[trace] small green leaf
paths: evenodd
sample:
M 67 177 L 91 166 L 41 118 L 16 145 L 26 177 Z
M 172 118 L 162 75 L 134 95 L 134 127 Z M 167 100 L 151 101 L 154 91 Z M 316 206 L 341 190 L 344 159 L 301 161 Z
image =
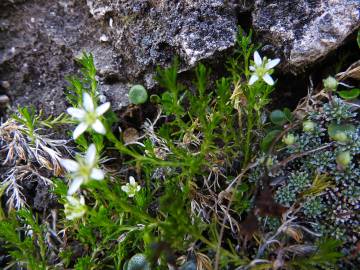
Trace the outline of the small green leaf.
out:
M 291 110 L 288 108 L 284 108 L 283 111 L 286 116 L 287 119 L 290 123 L 293 119 L 293 116 Z
M 240 192 L 245 192 L 249 190 L 249 186 L 245 183 L 241 184 L 240 184 L 237 191 Z
M 263 152 L 267 152 L 269 149 L 272 143 L 275 139 L 281 132 L 281 130 L 273 130 L 268 133 L 267 134 L 263 139 L 260 145 L 260 147 Z
M 355 89 L 340 91 L 337 92 L 341 98 L 346 99 L 344 100 L 349 100 L 356 99 L 360 94 L 360 89 L 356 88 Z
M 283 111 L 279 110 L 273 110 L 270 115 L 270 119 L 273 124 L 281 126 L 288 122 L 287 116 Z
M 135 85 L 133 86 L 132 86 L 129 92 L 129 100 L 132 104 L 136 104 L 136 105 L 145 103 L 148 97 L 147 90 L 141 85 Z
M 359 29 L 357 37 L 357 42 L 360 49 L 360 31 Z

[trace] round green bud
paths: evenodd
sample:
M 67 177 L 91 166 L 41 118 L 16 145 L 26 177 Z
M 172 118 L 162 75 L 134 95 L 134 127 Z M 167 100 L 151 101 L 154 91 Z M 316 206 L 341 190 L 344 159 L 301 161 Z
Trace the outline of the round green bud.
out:
M 139 253 L 137 254 L 135 254 L 124 266 L 124 270 L 150 270 L 150 265 L 146 258 L 147 257 L 143 254 Z
M 265 162 L 267 168 L 271 168 L 274 164 L 274 159 L 272 157 L 268 157 L 266 160 L 266 164 Z
M 316 125 L 313 121 L 307 120 L 303 122 L 303 131 L 306 132 L 310 132 L 314 131 Z
M 336 159 L 337 164 L 342 167 L 345 168 L 351 163 L 352 158 L 349 151 L 344 151 L 346 152 L 339 152 L 341 153 L 337 154 Z
M 159 96 L 155 94 L 154 94 L 150 96 L 150 102 L 154 104 L 159 104 L 161 102 L 161 98 Z
M 141 85 L 135 85 L 131 87 L 131 88 L 128 95 L 129 97 L 129 101 L 133 104 L 142 104 L 146 102 L 148 97 L 148 94 L 146 89 Z
M 294 144 L 296 139 L 294 135 L 290 133 L 288 134 L 284 136 L 283 135 L 282 142 L 285 143 L 287 145 L 292 145 Z
M 323 80 L 323 82 L 325 89 L 333 91 L 336 91 L 338 85 L 338 81 L 333 77 L 332 76 L 328 76 L 327 78 Z
M 348 141 L 348 137 L 345 132 L 339 131 L 337 131 L 333 137 L 334 140 L 340 142 L 346 142 Z

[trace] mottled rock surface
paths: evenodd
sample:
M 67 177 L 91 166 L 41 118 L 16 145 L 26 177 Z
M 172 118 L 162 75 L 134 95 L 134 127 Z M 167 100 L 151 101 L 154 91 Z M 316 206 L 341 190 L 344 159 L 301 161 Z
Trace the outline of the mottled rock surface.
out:
M 360 0 L 295 0 L 256 0 L 253 15 L 253 26 L 264 42 L 270 44 L 269 49 L 273 51 L 278 55 L 282 55 L 284 59 L 282 66 L 283 70 L 289 70 L 293 72 L 298 72 L 322 58 L 332 51 L 340 46 L 346 38 L 360 26 Z
M 116 110 L 127 104 L 126 94 L 131 83 L 142 83 L 149 88 L 154 85 L 153 76 L 157 65 L 167 66 L 175 56 L 179 56 L 184 70 L 190 68 L 199 60 L 209 58 L 233 46 L 236 32 L 236 16 L 223 0 L 196 1 L 148 0 L 86 0 L 61 1 L 49 0 L 36 0 L 20 1 L 14 5 L 8 0 L 3 0 L 0 6 L 0 80 L 9 81 L 11 85 L 8 91 L 11 97 L 21 104 L 31 103 L 44 108 L 51 113 L 57 113 L 65 109 L 62 95 L 65 85 L 64 77 L 77 69 L 73 59 L 84 50 L 93 53 L 102 83 L 101 89 L 111 102 Z
M 144 84 L 148 89 L 154 86 L 153 76 L 157 65 L 168 66 L 175 55 L 180 57 L 182 70 L 187 70 L 203 59 L 224 59 L 225 52 L 233 47 L 237 24 L 243 24 L 244 20 L 239 11 L 252 12 L 253 25 L 261 42 L 265 45 L 265 51 L 283 58 L 281 67 L 284 71 L 300 72 L 338 47 L 359 25 L 359 0 L 255 0 L 209 0 L 184 0 L 180 1 L 168 0 L 0 0 L 0 82 L 6 82 L 6 89 L 0 84 L 0 95 L 7 94 L 13 104 L 33 104 L 39 108 L 44 108 L 47 113 L 59 113 L 65 109 L 63 91 L 66 86 L 65 76 L 76 72 L 78 68 L 74 60 L 84 50 L 93 53 L 99 73 L 100 89 L 112 103 L 114 109 L 119 109 L 128 104 L 127 93 L 132 84 Z

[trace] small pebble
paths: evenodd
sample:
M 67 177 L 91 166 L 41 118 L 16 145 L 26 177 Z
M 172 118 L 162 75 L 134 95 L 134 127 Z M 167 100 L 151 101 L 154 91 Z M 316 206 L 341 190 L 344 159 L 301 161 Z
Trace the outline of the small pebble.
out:
M 105 95 L 101 94 L 100 93 L 99 98 L 100 103 L 105 103 L 107 101 L 107 97 Z
M 8 96 L 6 95 L 0 95 L 0 107 L 6 107 L 10 102 L 10 100 Z
M 100 41 L 102 42 L 106 42 L 110 39 L 104 34 L 102 36 L 101 34 Z
M 123 133 L 123 139 L 125 143 L 131 143 L 136 142 L 139 138 L 139 132 L 134 128 L 131 127 L 126 129 L 125 130 Z
M 5 89 L 9 89 L 10 87 L 10 83 L 7 81 L 0 81 L 0 86 Z

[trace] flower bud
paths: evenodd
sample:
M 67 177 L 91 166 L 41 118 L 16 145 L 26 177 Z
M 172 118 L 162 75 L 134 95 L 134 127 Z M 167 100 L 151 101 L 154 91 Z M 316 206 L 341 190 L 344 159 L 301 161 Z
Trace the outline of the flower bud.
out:
M 345 151 L 343 152 L 339 152 L 341 153 L 337 154 L 336 159 L 337 164 L 343 168 L 346 168 L 351 162 L 352 157 L 351 156 L 349 151 Z
M 85 204 L 85 200 L 83 196 L 80 196 L 80 198 L 78 198 L 71 196 L 67 196 L 66 198 L 67 202 L 64 205 L 64 212 L 66 216 L 66 219 L 71 220 L 77 219 L 82 217 L 86 212 L 87 208 Z
M 266 160 L 266 166 L 267 168 L 271 168 L 274 164 L 274 159 L 272 157 L 268 157 Z
M 340 142 L 346 142 L 348 141 L 348 137 L 345 132 L 341 131 L 338 131 L 338 133 L 337 131 L 333 137 L 334 140 Z
M 295 142 L 295 136 L 292 134 L 290 133 L 286 135 L 282 138 L 282 142 L 286 144 L 287 145 L 293 145 Z
M 333 91 L 336 91 L 338 85 L 338 81 L 333 77 L 332 76 L 328 76 L 327 78 L 323 80 L 323 82 L 325 89 Z
M 315 127 L 315 123 L 309 120 L 305 121 L 303 123 L 303 131 L 306 132 L 310 132 L 314 131 Z

